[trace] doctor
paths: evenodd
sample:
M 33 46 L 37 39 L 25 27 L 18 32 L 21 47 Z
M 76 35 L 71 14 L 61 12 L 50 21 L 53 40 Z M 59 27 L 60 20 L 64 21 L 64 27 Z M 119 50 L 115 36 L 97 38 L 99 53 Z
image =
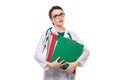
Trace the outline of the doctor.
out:
M 52 62 L 47 62 L 46 60 L 47 56 L 47 52 L 44 52 L 45 48 L 46 50 L 48 46 L 47 42 L 48 44 L 48 34 L 52 32 L 53 33 L 63 36 L 67 38 L 69 38 L 73 40 L 75 40 L 80 43 L 83 44 L 84 44 L 78 37 L 74 32 L 66 30 L 64 26 L 64 22 L 65 16 L 64 10 L 59 6 L 53 6 L 49 11 L 49 17 L 53 25 L 54 26 L 50 28 L 44 32 L 43 33 L 41 37 L 38 45 L 36 49 L 35 55 L 34 56 L 36 60 L 44 70 L 44 80 L 75 80 L 75 74 L 72 74 L 73 71 L 79 66 L 79 67 L 84 65 L 86 61 L 88 58 L 89 54 L 90 54 L 88 49 L 85 46 L 84 49 L 80 57 L 74 62 L 69 62 L 65 63 L 70 65 L 69 66 L 66 70 L 64 70 L 59 67 L 63 66 L 62 62 L 64 61 L 64 60 L 58 63 L 58 61 L 60 58 L 59 56 L 55 61 L 51 63 Z M 73 54 L 74 56 L 74 53 Z

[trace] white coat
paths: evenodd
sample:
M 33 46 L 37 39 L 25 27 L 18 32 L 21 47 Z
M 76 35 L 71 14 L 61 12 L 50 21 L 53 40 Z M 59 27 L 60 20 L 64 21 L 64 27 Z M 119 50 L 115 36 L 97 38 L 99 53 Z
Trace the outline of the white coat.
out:
M 43 51 L 47 48 L 48 44 L 47 46 L 47 41 L 45 40 L 46 36 L 46 31 L 44 32 L 43 33 L 41 37 L 38 45 L 36 49 L 35 55 L 34 56 L 36 60 L 40 65 L 43 69 L 44 67 L 44 79 L 42 80 L 75 80 L 75 75 L 73 74 L 68 73 L 64 71 L 64 70 L 60 68 L 54 69 L 52 69 L 48 67 L 46 67 L 47 63 L 46 58 L 47 52 L 45 52 Z M 86 61 L 88 58 L 89 54 L 90 54 L 88 49 L 85 47 L 84 48 L 84 49 L 81 55 L 78 59 L 79 60 L 76 60 L 80 62 L 80 66 L 79 67 L 84 65 Z M 80 40 L 79 39 L 75 33 L 71 31 L 69 31 L 69 32 L 73 40 L 75 40 L 80 43 L 85 44 Z M 68 31 L 66 30 L 65 29 L 64 37 L 69 38 Z M 56 34 L 58 34 L 54 27 L 52 27 L 51 31 Z M 47 32 L 50 33 L 50 31 Z

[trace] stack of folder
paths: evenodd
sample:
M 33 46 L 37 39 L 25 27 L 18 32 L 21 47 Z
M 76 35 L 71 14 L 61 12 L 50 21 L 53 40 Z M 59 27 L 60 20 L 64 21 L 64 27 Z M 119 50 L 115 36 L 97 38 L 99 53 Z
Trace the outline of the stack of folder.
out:
M 80 56 L 83 50 L 84 45 L 76 42 L 72 40 L 66 38 L 62 36 L 51 33 L 49 36 L 48 43 L 49 47 L 48 45 L 48 49 L 47 53 L 48 51 L 47 60 L 48 62 L 52 62 L 55 61 L 59 56 L 60 58 L 58 62 L 62 62 L 60 61 L 65 60 L 65 62 L 75 62 Z M 65 65 L 61 68 L 65 69 L 68 68 L 69 65 Z

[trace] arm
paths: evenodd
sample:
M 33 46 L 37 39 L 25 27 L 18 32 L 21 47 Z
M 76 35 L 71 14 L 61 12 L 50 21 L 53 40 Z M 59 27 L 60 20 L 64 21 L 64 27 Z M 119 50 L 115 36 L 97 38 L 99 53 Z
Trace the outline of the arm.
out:
M 79 67 L 85 66 L 84 65 L 86 62 L 90 54 L 89 49 L 88 51 L 87 47 L 84 47 L 83 51 L 81 55 L 78 59 L 77 61 L 81 62 L 80 63 Z
M 64 64 L 69 64 L 69 66 L 65 71 L 69 73 L 71 73 L 75 70 L 77 66 L 81 67 L 84 66 L 84 65 L 88 58 L 90 54 L 89 50 L 88 50 L 86 46 L 85 48 L 84 46 L 83 51 L 81 55 L 75 62 L 69 62 L 71 63 L 68 62 Z M 79 43 L 84 44 L 77 36 L 75 33 L 71 32 L 72 38 L 72 39 L 77 41 Z
M 36 49 L 34 57 L 36 61 L 40 64 L 41 67 L 45 69 L 47 64 L 46 58 L 43 56 L 43 53 L 46 47 L 46 42 L 45 38 L 46 34 L 45 36 L 46 31 L 45 33 L 44 31 L 40 39 Z
M 82 54 L 81 55 L 78 59 L 77 61 L 80 63 L 79 66 L 80 67 L 84 66 L 84 65 L 86 62 L 90 54 L 90 53 L 87 47 L 85 46 L 84 46 Z M 84 45 L 83 40 L 82 42 L 79 37 L 73 32 L 72 31 L 73 35 L 73 37 L 76 41 L 77 39 L 77 42 L 83 44 Z
M 55 61 L 51 63 L 52 62 L 47 62 L 45 57 L 43 55 L 44 50 L 46 47 L 46 43 L 47 43 L 45 39 L 47 38 L 45 38 L 46 34 L 45 36 L 46 33 L 44 32 L 41 37 L 38 45 L 36 49 L 36 51 L 34 57 L 39 64 L 46 70 L 48 70 L 50 68 L 57 68 L 62 66 L 62 62 L 64 62 L 64 60 L 58 63 L 58 61 L 60 58 L 59 56 Z

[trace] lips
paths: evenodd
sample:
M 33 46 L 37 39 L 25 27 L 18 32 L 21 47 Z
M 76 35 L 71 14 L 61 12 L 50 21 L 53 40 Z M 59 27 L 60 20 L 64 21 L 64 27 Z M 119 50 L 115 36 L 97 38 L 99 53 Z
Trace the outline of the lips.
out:
M 62 20 L 59 21 L 60 23 L 64 21 Z

